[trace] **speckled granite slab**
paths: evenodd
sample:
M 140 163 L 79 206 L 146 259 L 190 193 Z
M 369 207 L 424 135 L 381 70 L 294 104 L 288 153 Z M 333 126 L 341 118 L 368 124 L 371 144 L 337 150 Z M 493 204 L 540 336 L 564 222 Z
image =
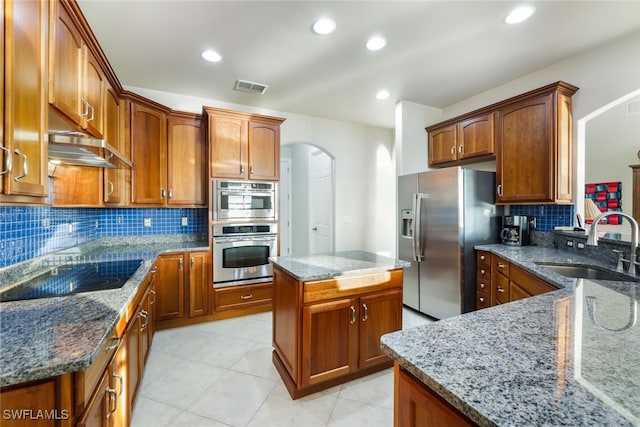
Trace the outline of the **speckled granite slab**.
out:
M 294 277 L 303 281 L 327 279 L 339 276 L 360 274 L 391 270 L 410 266 L 409 262 L 386 257 L 363 251 L 344 251 L 332 253 L 297 256 L 273 257 L 269 259 L 273 264 L 286 271 Z
M 135 296 L 140 285 L 151 268 L 157 255 L 164 252 L 199 250 L 208 250 L 207 241 L 174 238 L 173 242 L 131 239 L 117 243 L 110 239 L 91 243 L 53 254 L 31 262 L 5 268 L 0 276 L 6 285 L 10 285 L 10 280 L 23 279 L 26 270 L 32 272 L 67 262 L 81 262 L 100 259 L 144 259 L 143 264 L 120 289 L 91 292 L 69 296 L 0 303 L 0 387 L 82 370 L 90 366 L 120 316 Z
M 459 410 L 481 426 L 619 426 L 640 425 L 640 325 L 632 325 L 633 313 L 640 297 L 640 284 L 633 282 L 618 282 L 569 279 L 543 269 L 535 262 L 570 262 L 594 264 L 596 260 L 585 259 L 550 248 L 531 247 L 512 248 L 501 245 L 489 245 L 480 247 L 499 254 L 514 263 L 533 272 L 560 287 L 557 291 L 447 319 L 422 326 L 385 335 L 381 339 L 383 351 Z M 590 310 L 586 301 L 595 301 Z

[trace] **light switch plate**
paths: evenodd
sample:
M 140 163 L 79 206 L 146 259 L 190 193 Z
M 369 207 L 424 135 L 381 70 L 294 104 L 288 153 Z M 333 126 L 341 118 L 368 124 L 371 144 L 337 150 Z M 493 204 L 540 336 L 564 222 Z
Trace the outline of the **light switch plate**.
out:
M 181 217 L 181 225 L 184 226 L 188 226 L 188 217 L 184 216 L 186 217 Z

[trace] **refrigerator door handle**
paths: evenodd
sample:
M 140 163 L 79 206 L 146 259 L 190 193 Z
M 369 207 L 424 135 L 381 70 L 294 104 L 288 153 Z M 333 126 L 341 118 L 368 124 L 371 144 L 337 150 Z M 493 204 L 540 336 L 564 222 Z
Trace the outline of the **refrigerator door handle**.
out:
M 414 220 L 412 221 L 414 229 L 412 235 L 413 250 L 414 260 L 420 263 L 423 259 L 422 250 L 421 240 L 422 242 L 422 226 L 421 222 L 422 212 L 421 213 L 423 199 L 426 199 L 427 195 L 419 193 L 415 193 L 413 203 Z

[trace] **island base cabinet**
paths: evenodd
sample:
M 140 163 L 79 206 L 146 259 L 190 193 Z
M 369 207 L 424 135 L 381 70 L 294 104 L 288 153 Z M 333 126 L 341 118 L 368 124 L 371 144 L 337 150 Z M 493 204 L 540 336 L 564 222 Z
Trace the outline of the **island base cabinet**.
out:
M 394 369 L 394 386 L 395 390 L 394 403 L 394 427 L 436 427 L 445 426 L 452 427 L 473 426 L 477 425 L 462 414 L 403 369 L 395 362 Z
M 21 427 L 30 425 L 58 427 L 74 426 L 73 418 L 74 414 L 72 406 L 72 373 L 60 376 L 18 385 L 0 388 L 0 407 L 2 414 L 2 420 L 0 424 L 4 427 Z

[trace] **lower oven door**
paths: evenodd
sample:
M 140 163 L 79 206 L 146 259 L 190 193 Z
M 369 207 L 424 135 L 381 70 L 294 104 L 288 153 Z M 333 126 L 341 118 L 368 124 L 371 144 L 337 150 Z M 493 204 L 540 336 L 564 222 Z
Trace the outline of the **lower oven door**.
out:
M 272 280 L 272 267 L 269 261 L 269 257 L 275 254 L 276 236 L 214 237 L 213 271 L 214 277 L 214 287 L 219 287 L 252 283 L 266 282 Z

